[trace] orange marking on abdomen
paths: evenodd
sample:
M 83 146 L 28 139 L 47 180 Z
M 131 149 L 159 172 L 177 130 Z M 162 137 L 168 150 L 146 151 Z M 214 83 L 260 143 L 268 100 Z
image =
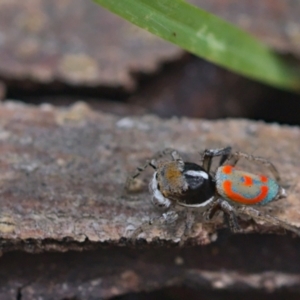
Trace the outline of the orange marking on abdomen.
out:
M 223 173 L 228 174 L 230 174 L 232 171 L 233 167 L 229 165 L 225 165 L 227 166 L 223 166 L 222 169 Z
M 249 205 L 253 205 L 258 203 L 265 199 L 268 193 L 268 188 L 267 186 L 263 186 L 262 185 L 260 194 L 254 198 L 250 199 L 246 198 L 241 195 L 237 193 L 232 190 L 232 182 L 229 180 L 225 180 L 223 183 L 223 188 L 226 193 L 226 195 L 230 200 L 238 202 L 244 204 Z
M 260 178 L 262 182 L 267 182 L 268 181 L 268 177 L 264 176 L 265 175 L 260 175 Z
M 247 186 L 252 186 L 253 185 L 253 181 L 251 177 L 249 176 L 244 175 L 243 177 L 244 181 L 243 184 Z

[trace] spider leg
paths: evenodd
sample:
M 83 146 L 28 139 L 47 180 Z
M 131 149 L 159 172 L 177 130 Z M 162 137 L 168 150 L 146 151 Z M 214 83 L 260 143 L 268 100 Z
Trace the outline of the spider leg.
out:
M 211 206 L 208 210 L 207 213 L 206 218 L 210 219 L 214 216 L 216 212 L 220 210 L 224 212 L 224 214 L 226 221 L 229 225 L 231 231 L 236 233 L 241 231 L 241 229 L 238 223 L 235 210 L 227 201 L 220 198 L 216 198 L 216 200 L 212 202 Z
M 184 226 L 184 230 L 180 240 L 179 246 L 183 246 L 187 239 L 191 236 L 192 230 L 193 225 L 195 221 L 195 215 L 193 210 L 191 209 L 186 209 L 185 212 L 186 212 Z
M 182 160 L 179 154 L 176 149 L 170 148 L 166 148 L 161 151 L 156 152 L 152 157 L 151 159 L 145 160 L 147 161 L 143 165 L 136 168 L 136 172 L 132 175 L 128 175 L 125 185 L 125 189 L 130 190 L 132 185 L 134 181 L 140 174 L 146 170 L 148 166 L 151 166 L 155 171 L 157 168 L 157 160 L 165 156 L 166 155 L 171 155 L 174 161 L 175 160 L 182 161 Z
M 237 210 L 241 213 L 251 217 L 255 220 L 261 220 L 269 223 L 273 225 L 278 225 L 285 229 L 294 233 L 298 236 L 300 236 L 300 228 L 298 228 L 295 226 L 291 225 L 284 221 L 273 216 L 267 215 L 268 214 L 263 214 L 259 211 L 251 207 L 247 207 L 243 206 L 244 207 L 238 207 Z
M 166 230 L 170 229 L 169 225 L 174 224 L 171 229 L 177 228 L 175 234 L 178 234 L 178 238 L 179 246 L 183 246 L 190 236 L 192 231 L 192 227 L 195 219 L 195 215 L 193 210 L 188 209 L 183 211 L 179 214 L 177 211 L 171 210 L 165 213 L 158 217 L 149 218 L 149 220 L 134 228 L 131 224 L 125 229 L 125 236 L 133 240 L 134 242 L 141 238 L 144 238 L 151 230 L 155 229 Z M 178 223 L 179 219 L 181 221 Z
M 213 157 L 217 156 L 221 156 L 220 162 L 219 164 L 220 166 L 227 160 L 231 153 L 232 148 L 230 146 L 228 147 L 217 149 L 205 149 L 203 154 L 202 163 L 202 167 L 209 173 L 210 171 Z
M 278 171 L 274 165 L 268 160 L 264 158 L 255 156 L 242 152 L 238 152 L 232 153 L 229 159 L 227 159 L 227 161 L 230 160 L 231 162 L 230 164 L 234 166 L 235 166 L 240 159 L 243 158 L 256 163 L 259 164 L 261 164 L 270 170 L 277 182 L 280 182 L 280 176 Z
M 144 222 L 139 226 L 136 228 L 131 227 L 133 226 L 128 226 L 128 228 L 126 231 L 126 236 L 130 237 L 133 241 L 137 240 L 141 234 L 146 233 L 156 227 L 162 227 L 167 225 L 172 224 L 177 220 L 179 216 L 178 216 L 177 212 L 173 211 L 169 211 L 165 213 L 158 217 L 149 218 L 149 220 L 145 222 Z
M 174 161 L 178 161 L 183 163 L 183 159 L 182 158 L 177 150 L 173 150 L 171 153 L 172 158 Z
M 219 196 L 215 196 L 213 200 L 209 205 L 208 208 L 205 213 L 205 217 L 206 221 L 207 221 L 211 220 L 218 211 L 221 210 L 220 205 L 218 199 L 219 201 Z
M 229 224 L 229 226 L 232 232 L 236 233 L 241 231 L 241 229 L 238 223 L 236 213 L 233 207 L 226 201 L 222 199 L 220 199 L 220 203 L 221 209 L 224 213 L 225 215 L 225 219 L 226 217 Z
M 156 161 L 154 160 L 147 160 L 143 166 L 137 167 L 137 171 L 132 175 L 128 175 L 125 184 L 125 188 L 127 191 L 131 191 L 132 190 L 132 186 L 134 186 L 135 180 L 143 171 L 145 171 L 148 166 L 150 166 L 155 169 L 156 169 Z M 134 191 L 134 188 L 133 189 Z

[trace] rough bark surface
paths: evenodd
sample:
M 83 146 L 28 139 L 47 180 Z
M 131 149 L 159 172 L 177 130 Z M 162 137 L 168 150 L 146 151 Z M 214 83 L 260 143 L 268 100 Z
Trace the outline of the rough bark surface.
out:
M 200 157 L 198 153 L 206 148 L 222 147 L 230 144 L 236 149 L 267 157 L 273 161 L 281 172 L 289 197 L 268 206 L 265 211 L 296 226 L 300 226 L 299 181 L 299 164 L 300 128 L 240 120 L 208 121 L 204 120 L 180 119 L 163 120 L 153 116 L 122 118 L 107 114 L 92 112 L 85 103 L 78 103 L 71 107 L 58 109 L 46 104 L 37 107 L 15 102 L 6 102 L 0 104 L 0 244 L 3 255 L 0 261 L 0 299 L 106 299 L 132 292 L 149 291 L 170 287 L 179 286 L 207 291 L 262 291 L 266 293 L 285 290 L 295 293 L 299 292 L 300 284 L 299 238 L 292 238 L 291 234 L 277 235 L 286 233 L 282 228 L 261 222 L 257 223 L 246 219 L 240 221 L 244 231 L 261 233 L 233 235 L 226 229 L 221 216 L 208 223 L 203 223 L 202 213 L 197 213 L 190 237 L 186 242 L 199 246 L 191 247 L 154 247 L 155 245 L 176 246 L 183 236 L 185 228 L 185 210 L 178 211 L 180 217 L 175 223 L 146 226 L 138 239 L 134 242 L 130 239 L 131 230 L 147 223 L 150 217 L 159 217 L 161 213 L 152 207 L 146 183 L 151 175 L 151 170 L 145 172 L 135 194 L 124 193 L 124 183 L 128 174 L 158 150 L 167 147 L 176 147 L 188 160 L 199 161 Z M 260 169 L 250 163 L 244 163 L 249 170 Z M 49 253 L 49 251 L 64 252 L 68 253 Z M 83 250 L 75 253 L 69 250 Z
M 50 83 L 57 81 L 72 85 L 122 87 L 130 91 L 135 85 L 135 81 L 131 75 L 136 72 L 154 72 L 161 60 L 176 59 L 182 52 L 176 47 L 167 43 L 112 14 L 91 1 L 78 0 L 76 1 L 64 0 L 57 2 L 45 0 L 30 0 L 23 3 L 14 0 L 10 1 L 0 0 L 0 58 L 2 62 L 0 68 L 0 75 L 6 79 L 29 80 L 39 83 Z
M 0 0 L 0 76 L 6 79 L 29 80 L 44 83 L 51 83 L 55 81 L 86 86 L 120 86 L 128 90 L 132 89 L 135 85 L 135 80 L 131 75 L 136 72 L 146 73 L 155 71 L 161 61 L 172 60 L 176 59 L 183 52 L 179 48 L 167 43 L 113 15 L 90 1 L 79 0 L 75 1 L 65 0 L 54 2 L 50 0 L 27 0 L 27 2 Z M 194 4 L 234 23 L 250 32 L 274 48 L 286 53 L 291 53 L 299 57 L 300 53 L 299 18 L 300 8 L 298 0 L 280 1 L 282 0 L 252 2 L 245 0 L 238 1 L 226 0 L 193 0 Z
M 215 148 L 230 145 L 235 149 L 269 158 L 278 168 L 287 187 L 288 198 L 267 206 L 264 211 L 293 225 L 300 226 L 299 178 L 299 164 L 300 128 L 240 120 L 208 121 L 202 120 L 180 119 L 162 120 L 153 116 L 120 118 L 115 116 L 91 111 L 87 105 L 80 103 L 65 109 L 56 109 L 49 105 L 29 106 L 14 102 L 7 102 L 0 105 L 0 193 L 1 209 L 0 216 L 1 250 L 20 249 L 28 251 L 84 249 L 93 247 L 99 243 L 124 245 L 130 243 L 132 230 L 144 226 L 139 237 L 149 242 L 177 243 L 181 241 L 186 229 L 186 209 L 178 209 L 179 219 L 171 224 L 156 224 L 145 226 L 151 218 L 158 218 L 163 213 L 153 208 L 147 188 L 147 184 L 140 180 L 139 192 L 134 194 L 125 192 L 124 185 L 127 175 L 157 151 L 167 147 L 173 147 L 180 151 L 186 159 L 196 162 L 200 160 L 199 152 L 207 148 Z M 221 216 L 208 223 L 203 221 L 203 214 L 195 212 L 195 220 L 189 239 L 196 244 L 206 244 L 217 239 L 217 229 L 225 226 Z M 280 227 L 260 222 L 245 221 L 240 224 L 248 231 L 285 233 Z M 140 177 L 148 182 L 153 171 L 149 170 Z M 258 170 L 257 166 L 247 162 L 247 170 Z

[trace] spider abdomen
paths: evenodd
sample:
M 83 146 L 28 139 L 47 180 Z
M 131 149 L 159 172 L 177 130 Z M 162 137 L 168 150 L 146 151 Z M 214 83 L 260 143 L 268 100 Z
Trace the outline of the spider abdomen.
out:
M 240 170 L 233 167 L 234 166 L 227 165 L 219 167 L 216 174 L 216 186 L 218 194 L 228 201 L 234 202 L 239 204 L 250 205 L 255 205 L 257 204 L 264 205 L 268 203 L 273 200 L 281 198 L 285 196 L 284 190 L 277 184 L 275 180 L 263 175 L 258 175 Z

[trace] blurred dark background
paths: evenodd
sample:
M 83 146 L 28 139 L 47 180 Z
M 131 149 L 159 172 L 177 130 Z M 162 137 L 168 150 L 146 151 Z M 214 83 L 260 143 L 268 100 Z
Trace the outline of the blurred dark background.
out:
M 299 124 L 300 96 L 295 94 L 275 89 L 253 81 L 232 73 L 186 53 L 174 46 L 163 41 L 115 16 L 93 3 L 80 0 L 73 2 L 65 0 L 55 4 L 49 0 L 19 2 L 2 0 L 0 14 L 0 99 L 14 99 L 36 104 L 47 102 L 58 106 L 71 104 L 77 101 L 87 101 L 93 108 L 120 115 L 153 113 L 165 118 L 176 116 L 213 119 L 226 117 L 260 119 L 269 122 L 277 122 L 287 124 Z M 300 22 L 298 17 L 300 12 L 300 2 L 291 0 L 283 2 L 279 0 L 271 1 L 265 0 L 255 4 L 245 0 L 238 1 L 226 0 L 194 0 L 193 3 L 232 22 L 245 29 L 277 51 L 287 56 L 297 64 L 300 53 Z

